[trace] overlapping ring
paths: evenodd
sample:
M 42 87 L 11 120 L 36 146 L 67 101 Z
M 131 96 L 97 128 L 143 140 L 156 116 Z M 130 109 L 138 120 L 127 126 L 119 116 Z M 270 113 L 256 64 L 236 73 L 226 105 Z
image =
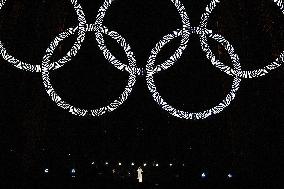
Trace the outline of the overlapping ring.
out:
M 52 62 L 49 67 L 52 70 L 58 69 L 68 62 L 78 53 L 85 38 L 86 30 L 86 20 L 85 15 L 81 6 L 77 1 L 78 0 L 70 0 L 76 13 L 77 17 L 79 23 L 77 27 L 78 29 L 78 35 L 76 41 L 69 52 L 62 58 L 56 62 Z M 41 65 L 35 65 L 27 63 L 24 62 L 20 60 L 9 54 L 1 41 L 0 42 L 0 53 L 4 60 L 11 64 L 17 68 L 25 71 L 34 72 L 41 72 Z M 0 0 L 0 11 L 6 2 L 6 0 Z M 57 42 L 62 40 L 59 37 L 55 37 L 54 43 L 59 43 Z M 63 35 L 58 35 L 61 36 Z
M 274 61 L 263 68 L 248 71 L 240 70 L 235 70 L 235 69 L 225 65 L 220 61 L 216 59 L 216 61 L 212 64 L 216 67 L 227 74 L 232 76 L 236 76 L 240 78 L 254 78 L 264 76 L 268 74 L 269 72 L 278 68 L 281 66 L 284 60 L 284 51 L 282 51 L 279 57 Z M 216 7 L 222 0 L 212 0 L 208 6 L 207 5 L 206 10 L 201 17 L 200 27 L 203 28 L 207 28 L 208 20 L 211 14 Z M 208 44 L 206 35 L 202 34 L 200 36 L 200 40 L 202 48 L 204 52 L 208 52 L 209 57 L 212 53 L 213 54 Z M 272 0 L 280 9 L 283 14 L 284 14 L 284 5 L 283 0 Z
M 122 66 L 117 66 L 121 64 L 114 58 L 114 56 L 106 49 L 102 49 L 107 60 L 112 63 L 116 65 L 116 68 L 129 72 L 129 77 L 127 85 L 122 93 L 119 98 L 115 100 L 107 106 L 100 108 L 92 110 L 88 110 L 79 108 L 71 105 L 64 101 L 55 91 L 50 81 L 49 75 L 49 71 L 50 59 L 54 52 L 58 44 L 52 42 L 46 51 L 46 54 L 43 59 L 42 66 L 42 76 L 44 85 L 47 92 L 51 99 L 61 108 L 69 110 L 72 114 L 80 116 L 100 116 L 108 112 L 111 112 L 116 109 L 126 101 L 132 90 L 132 89 L 136 82 L 136 72 L 134 72 L 136 65 L 136 61 L 134 57 L 130 47 L 126 42 L 124 38 L 117 33 L 113 31 L 109 31 L 106 27 L 102 26 L 98 31 L 94 25 L 87 25 L 87 31 L 95 31 L 98 33 L 102 32 L 104 34 L 108 35 L 115 40 L 122 46 L 126 53 L 129 61 L 129 65 L 124 67 Z M 70 28 L 65 32 L 61 34 L 61 40 L 63 40 L 67 37 L 75 33 L 76 29 Z M 101 43 L 101 41 L 98 42 Z
M 70 0 L 78 16 L 79 26 L 68 29 L 57 36 L 51 43 L 47 49 L 41 65 L 33 65 L 25 63 L 8 54 L 0 40 L 0 53 L 4 59 L 16 67 L 26 71 L 41 72 L 45 89 L 52 100 L 61 108 L 66 109 L 74 115 L 83 116 L 100 116 L 116 109 L 123 104 L 131 93 L 136 81 L 137 76 L 146 76 L 148 88 L 153 97 L 155 102 L 163 109 L 172 115 L 179 118 L 186 119 L 204 119 L 212 115 L 222 112 L 233 101 L 240 86 L 241 78 L 251 78 L 263 76 L 280 66 L 284 60 L 284 50 L 276 60 L 265 67 L 264 68 L 250 71 L 244 71 L 241 69 L 240 60 L 233 47 L 224 37 L 218 34 L 214 34 L 211 30 L 207 29 L 208 20 L 210 15 L 220 1 L 221 0 L 212 0 L 206 8 L 206 12 L 202 15 L 199 27 L 192 27 L 183 4 L 178 0 L 171 0 L 178 11 L 183 25 L 181 29 L 176 30 L 172 33 L 165 36 L 160 40 L 152 50 L 145 69 L 137 67 L 135 57 L 130 46 L 123 37 L 114 31 L 109 31 L 107 27 L 102 24 L 106 13 L 111 4 L 115 0 L 105 0 L 103 4 L 100 8 L 94 24 L 87 24 L 84 13 L 80 4 L 75 0 Z M 107 60 L 118 69 L 129 73 L 129 79 L 124 91 L 118 98 L 108 105 L 104 107 L 92 110 L 88 110 L 75 107 L 64 101 L 55 91 L 50 81 L 49 75 L 49 71 L 59 68 L 72 59 L 78 52 L 85 37 L 85 32 L 95 32 L 96 40 L 100 49 Z M 168 104 L 161 96 L 157 90 L 154 80 L 154 75 L 161 71 L 171 67 L 179 60 L 187 46 L 189 41 L 189 36 L 196 33 L 200 39 L 202 49 L 211 63 L 222 71 L 234 77 L 231 90 L 226 96 L 223 101 L 212 108 L 201 112 L 192 113 L 177 109 Z M 69 36 L 74 34 L 78 32 L 77 40 L 71 49 L 63 58 L 56 62 L 51 62 L 50 59 L 54 51 L 60 42 Z M 225 65 L 215 57 L 210 48 L 207 41 L 208 37 L 213 39 L 220 43 L 227 50 L 233 64 L 232 68 Z M 181 37 L 181 41 L 180 45 L 172 56 L 160 65 L 155 66 L 155 60 L 157 55 L 166 44 L 177 37 Z M 108 49 L 104 41 L 103 35 L 108 35 L 117 41 L 124 50 L 127 56 L 129 65 L 117 60 Z M 271 0 L 279 6 L 284 15 L 284 4 L 282 0 Z M 0 0 L 0 11 L 5 2 L 7 0 Z
M 159 41 L 155 48 L 151 52 L 151 54 L 146 67 L 147 73 L 146 78 L 149 89 L 154 99 L 160 106 L 160 107 L 174 116 L 185 119 L 204 119 L 214 114 L 220 113 L 222 111 L 228 106 L 229 106 L 231 102 L 235 97 L 238 90 L 240 86 L 241 79 L 235 76 L 233 82 L 231 90 L 226 96 L 224 100 L 217 105 L 210 109 L 201 112 L 193 113 L 179 110 L 168 104 L 161 96 L 158 91 L 154 81 L 155 70 L 157 70 L 154 65 L 155 65 L 155 61 L 157 54 L 161 51 L 162 47 L 168 43 L 173 39 L 182 35 L 182 30 L 176 30 L 173 34 L 165 36 L 161 41 Z M 223 46 L 228 52 L 233 63 L 234 69 L 240 71 L 241 69 L 239 58 L 237 54 L 235 54 L 234 49 L 230 43 L 223 37 L 217 34 L 213 34 L 211 30 L 205 29 L 197 27 L 198 28 L 189 28 L 190 34 L 195 34 L 202 35 L 204 34 L 215 40 L 223 45 Z M 212 62 L 216 61 L 213 54 L 211 54 L 207 51 L 206 53 L 209 60 Z

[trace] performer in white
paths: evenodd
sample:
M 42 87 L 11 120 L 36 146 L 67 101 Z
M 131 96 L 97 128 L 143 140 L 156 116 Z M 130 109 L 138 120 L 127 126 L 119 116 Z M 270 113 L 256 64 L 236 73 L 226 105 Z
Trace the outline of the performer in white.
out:
M 139 183 L 142 183 L 142 175 L 143 171 L 141 167 L 139 167 L 137 171 L 138 173 L 138 178 L 137 178 L 139 181 Z

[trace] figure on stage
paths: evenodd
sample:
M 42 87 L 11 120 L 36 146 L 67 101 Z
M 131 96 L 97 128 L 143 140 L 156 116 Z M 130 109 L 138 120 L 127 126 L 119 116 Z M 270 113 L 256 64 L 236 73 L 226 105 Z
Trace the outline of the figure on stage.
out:
M 138 173 L 138 178 L 137 178 L 139 181 L 139 183 L 142 183 L 142 175 L 143 171 L 141 167 L 139 167 L 137 171 Z

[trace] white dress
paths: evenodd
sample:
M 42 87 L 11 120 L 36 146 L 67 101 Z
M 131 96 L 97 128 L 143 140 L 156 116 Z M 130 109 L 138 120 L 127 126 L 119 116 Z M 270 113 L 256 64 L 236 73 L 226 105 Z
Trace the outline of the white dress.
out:
M 143 171 L 140 167 L 137 171 L 138 173 L 138 178 L 137 178 L 139 181 L 139 183 L 142 183 L 142 175 Z

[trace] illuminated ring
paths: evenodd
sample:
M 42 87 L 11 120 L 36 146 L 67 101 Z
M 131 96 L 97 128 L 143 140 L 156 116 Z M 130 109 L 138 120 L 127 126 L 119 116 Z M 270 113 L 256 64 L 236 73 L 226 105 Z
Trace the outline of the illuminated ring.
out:
M 55 91 L 50 81 L 49 72 L 50 68 L 49 70 L 50 59 L 54 52 L 57 46 L 53 45 L 53 43 L 51 43 L 47 50 L 42 62 L 42 76 L 44 85 L 47 93 L 54 102 L 60 107 L 67 110 L 73 114 L 79 116 L 91 116 L 95 117 L 100 116 L 108 112 L 112 112 L 125 102 L 130 94 L 131 94 L 134 84 L 135 86 L 136 80 L 136 74 L 130 71 L 129 72 L 129 76 L 128 83 L 123 92 L 119 97 L 118 99 L 113 101 L 112 103 L 107 106 L 100 108 L 92 110 L 88 110 L 75 107 L 62 100 L 62 99 Z M 118 39 L 124 38 L 120 37 L 116 37 L 120 35 L 119 34 L 113 31 L 109 31 L 105 26 L 104 28 L 100 30 L 104 32 L 104 34 L 108 35 L 114 39 L 121 45 L 122 45 L 121 41 Z M 74 28 L 70 28 L 65 34 L 67 35 L 62 36 L 62 40 L 69 36 L 70 35 L 74 34 L 76 29 Z M 93 31 L 97 30 L 92 26 L 94 25 L 87 25 L 87 31 Z M 128 59 L 132 59 L 134 57 L 130 57 L 129 53 L 127 54 L 128 58 Z M 130 47 L 127 43 L 126 46 Z M 131 51 L 131 49 L 128 50 Z
M 216 106 L 208 110 L 202 111 L 203 112 L 192 113 L 176 109 L 167 103 L 161 96 L 157 90 L 154 80 L 154 76 L 157 72 L 155 70 L 155 66 L 154 66 L 157 54 L 161 51 L 162 47 L 169 43 L 173 39 L 181 35 L 182 34 L 178 30 L 173 33 L 171 38 L 166 39 L 162 42 L 161 42 L 151 51 L 151 55 L 148 61 L 146 68 L 146 75 L 147 85 L 150 92 L 153 98 L 160 107 L 172 115 L 179 118 L 186 119 L 204 119 L 214 114 L 217 114 L 223 111 L 227 107 L 229 106 L 232 101 L 233 101 L 240 86 L 241 79 L 237 77 L 234 78 L 231 90 L 227 95 L 223 101 Z M 234 53 L 234 48 L 230 44 L 225 38 L 221 36 L 216 34 L 212 34 L 210 30 L 198 28 L 190 28 L 190 34 L 196 34 L 200 35 L 202 33 L 207 35 L 211 38 L 221 43 L 228 52 L 230 56 L 235 70 L 241 70 L 241 68 L 239 60 L 238 55 Z M 211 62 L 215 62 L 214 56 L 208 55 L 207 56 Z
M 218 68 L 222 71 L 229 75 L 234 76 L 236 76 L 242 78 L 254 78 L 264 76 L 270 72 L 271 71 L 281 66 L 284 61 L 284 50 L 277 59 L 273 62 L 263 68 L 250 71 L 236 70 L 230 67 L 225 65 L 220 61 L 216 59 L 215 63 L 213 65 Z M 210 15 L 220 1 L 221 0 L 212 0 L 208 6 L 207 5 L 206 10 L 203 14 L 201 18 L 200 27 L 202 28 L 206 28 L 207 26 Z M 204 52 L 205 52 L 209 51 L 211 55 L 212 53 L 208 43 L 206 35 L 202 34 L 204 35 L 200 35 L 200 40 L 203 48 L 202 48 Z M 279 7 L 282 13 L 284 14 L 284 5 L 283 0 L 273 0 Z
M 175 52 L 169 59 L 159 66 L 159 71 L 168 69 L 170 67 L 178 60 L 182 53 L 186 48 L 189 40 L 189 33 L 188 29 L 190 26 L 190 24 L 188 16 L 182 3 L 178 0 L 171 0 L 174 4 L 180 14 L 183 25 L 183 30 L 181 44 Z M 125 70 L 130 69 L 128 65 L 122 63 L 113 56 L 108 49 L 104 41 L 102 34 L 103 32 L 99 31 L 96 31 L 96 38 L 99 45 L 99 47 L 103 52 L 103 54 L 105 54 L 113 60 L 112 63 L 117 69 L 121 70 Z M 100 29 L 103 28 L 102 26 L 105 15 L 107 11 L 111 4 L 114 0 L 106 0 L 100 8 L 97 15 L 95 24 L 96 28 Z M 145 69 L 143 68 L 138 68 L 135 64 L 134 72 L 136 72 L 136 75 L 144 75 L 145 73 Z M 130 67 L 132 67 L 131 64 Z
M 76 41 L 69 52 L 62 58 L 56 62 L 53 62 L 49 67 L 49 69 L 53 70 L 57 69 L 61 67 L 66 63 L 68 62 L 77 54 L 81 47 L 81 45 L 85 38 L 86 28 L 86 22 L 85 15 L 80 4 L 75 0 L 71 0 L 71 2 L 76 12 L 78 19 L 79 23 L 78 28 L 78 36 Z M 8 53 L 2 42 L 0 40 L 0 53 L 4 60 L 5 60 L 17 68 L 23 70 L 33 72 L 41 72 L 41 65 L 34 65 L 26 63 L 23 62 L 17 59 Z M 2 7 L 5 4 L 6 0 L 0 0 L 0 11 Z M 61 41 L 61 39 L 57 37 L 54 41 L 55 44 L 56 42 L 57 41 Z M 61 36 L 63 35 L 58 35 Z

